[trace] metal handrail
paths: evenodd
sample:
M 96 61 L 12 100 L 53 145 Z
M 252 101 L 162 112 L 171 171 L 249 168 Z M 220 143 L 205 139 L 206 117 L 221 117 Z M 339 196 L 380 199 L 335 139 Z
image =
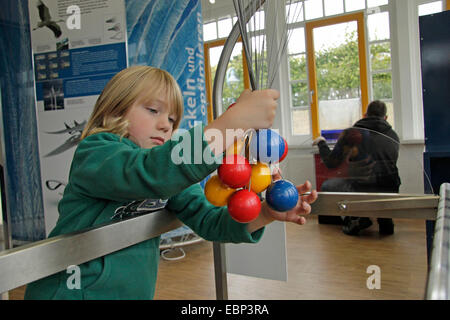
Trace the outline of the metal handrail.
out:
M 182 226 L 182 222 L 172 213 L 166 210 L 161 210 L 144 215 L 117 222 L 112 222 L 96 227 L 39 241 L 12 249 L 0 252 L 0 293 L 5 292 L 61 271 L 65 270 L 72 265 L 78 265 L 155 237 Z
M 450 183 L 443 183 L 440 188 L 440 198 L 435 227 L 430 266 L 427 283 L 425 298 L 428 300 L 449 300 L 450 278 L 449 270 L 450 264 L 450 199 Z
M 379 218 L 395 218 L 418 219 L 435 220 L 439 201 L 439 196 L 419 194 L 380 193 L 333 192 L 318 192 L 318 198 L 311 206 L 311 214 L 315 214 L 335 216 L 351 216 Z
M 58 272 L 65 270 L 72 265 L 78 265 L 138 243 L 155 237 L 182 226 L 182 222 L 178 220 L 174 214 L 165 210 L 161 210 L 152 213 L 121 221 L 109 223 L 93 228 L 54 237 L 12 249 L 0 252 L 0 293 L 5 292 Z M 383 204 L 382 208 L 377 210 L 373 206 L 371 213 L 366 216 L 376 216 L 397 217 L 435 220 L 437 216 L 433 252 L 427 288 L 426 297 L 430 299 L 448 299 L 449 278 L 448 274 L 449 260 L 449 243 L 450 213 L 449 208 L 450 184 L 446 184 L 441 187 L 440 199 L 426 195 L 422 200 L 416 195 L 394 194 L 374 194 L 321 192 L 319 198 L 312 206 L 314 214 L 342 215 L 342 203 L 352 206 L 364 204 L 366 202 L 376 206 L 375 203 Z M 217 299 L 227 299 L 226 266 L 223 244 L 214 243 L 214 259 Z M 404 203 L 405 197 L 411 197 L 412 208 L 406 209 Z M 436 200 L 439 206 L 437 215 L 436 215 Z M 358 211 L 358 216 L 364 213 Z

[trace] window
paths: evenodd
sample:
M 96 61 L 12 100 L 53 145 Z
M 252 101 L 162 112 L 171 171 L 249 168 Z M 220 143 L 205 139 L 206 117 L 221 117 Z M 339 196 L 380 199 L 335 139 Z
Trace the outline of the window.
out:
M 383 11 L 381 12 L 368 15 L 367 19 L 368 37 L 369 43 L 370 77 L 372 92 L 372 100 L 381 100 L 385 102 L 388 110 L 387 117 L 388 115 L 387 121 L 394 127 L 394 118 L 392 86 L 392 75 L 391 52 L 390 30 L 389 23 L 389 11 Z
M 343 1 L 341 0 L 326 0 L 324 1 L 325 9 L 325 15 L 327 16 L 340 14 L 344 12 L 344 8 Z
M 290 105 L 288 109 L 290 118 L 289 131 L 291 143 L 299 144 L 312 134 L 311 106 L 311 92 L 308 76 L 307 52 L 305 34 L 305 26 L 307 22 L 335 17 L 368 9 L 365 20 L 367 31 L 367 47 L 365 51 L 368 56 L 368 71 L 369 101 L 378 99 L 384 101 L 388 107 L 388 121 L 394 126 L 392 87 L 392 74 L 389 0 L 286 0 L 285 9 L 287 19 L 288 41 L 287 45 L 288 73 Z M 226 17 L 216 17 L 215 20 L 206 21 L 204 25 L 204 38 L 205 44 L 214 42 L 220 39 L 225 40 L 237 18 L 230 15 Z M 246 71 L 244 67 L 238 69 L 236 65 L 245 63 L 242 57 L 238 58 L 238 54 L 233 53 L 233 70 L 230 69 L 231 62 L 226 74 L 225 85 L 234 88 L 233 95 L 243 87 L 248 87 L 248 80 L 242 80 L 242 74 L 245 78 Z M 264 13 L 261 11 L 255 14 L 254 24 L 249 26 L 249 30 L 252 34 L 254 41 L 259 41 L 257 37 L 264 36 Z M 419 12 L 423 14 L 433 12 L 442 11 L 444 1 L 429 1 L 423 0 L 419 7 Z M 224 107 L 230 97 L 226 97 L 225 88 L 224 89 Z M 214 62 L 213 51 L 211 47 L 210 60 Z M 217 48 L 219 56 L 222 49 Z M 236 52 L 242 51 L 239 46 Z
M 217 39 L 217 26 L 216 22 L 211 22 L 213 23 L 208 23 L 203 25 L 203 33 L 204 41 L 208 41 Z
M 388 121 L 394 125 L 392 90 L 391 40 L 390 33 L 388 0 L 308 0 L 303 1 L 305 20 L 288 20 L 289 28 L 293 29 L 291 39 L 288 44 L 288 57 L 290 92 L 290 122 L 291 140 L 300 142 L 306 139 L 298 136 L 312 135 L 312 123 L 310 106 L 311 102 L 311 85 L 308 80 L 306 44 L 304 25 L 309 21 L 344 15 L 357 11 L 377 7 L 377 10 L 368 11 L 366 22 L 368 34 L 368 46 L 365 53 L 369 56 L 368 76 L 369 94 L 369 100 L 379 99 L 385 102 L 388 107 Z M 353 120 L 361 116 L 361 112 L 354 114 L 354 107 L 352 113 L 347 116 Z M 320 46 L 321 41 L 318 34 L 315 38 L 316 45 Z M 334 99 L 332 91 L 326 100 Z M 287 1 L 286 11 L 288 11 L 290 1 Z M 341 40 L 333 38 L 337 43 Z M 327 76 L 324 74 L 317 77 Z
M 323 7 L 322 0 L 306 0 L 304 3 L 305 18 L 306 20 L 310 20 L 322 17 L 323 15 Z
M 427 15 L 435 13 L 438 13 L 443 11 L 444 5 L 443 1 L 432 1 L 434 2 L 425 3 L 418 6 L 418 15 L 420 16 Z
M 370 8 L 379 6 L 386 5 L 388 4 L 388 0 L 367 0 L 367 7 Z
M 365 0 L 345 0 L 345 11 L 348 12 L 365 9 Z
M 232 29 L 233 24 L 232 23 L 232 19 L 230 18 L 225 18 L 227 19 L 222 19 L 218 21 L 217 25 L 218 27 L 218 37 L 220 38 L 224 38 L 228 36 Z
M 306 57 L 305 34 L 304 27 L 300 28 L 296 28 L 291 31 L 291 39 L 295 39 L 295 41 L 289 41 L 288 46 L 288 58 L 290 85 L 291 107 L 291 119 L 292 135 L 307 135 L 311 132 L 310 125 L 310 114 L 309 107 L 307 67 Z

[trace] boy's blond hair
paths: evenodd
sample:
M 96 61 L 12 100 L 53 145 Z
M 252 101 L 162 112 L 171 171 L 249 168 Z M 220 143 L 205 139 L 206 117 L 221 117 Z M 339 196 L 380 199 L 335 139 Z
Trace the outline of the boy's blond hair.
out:
M 156 68 L 148 66 L 134 66 L 123 70 L 114 76 L 107 84 L 97 100 L 93 111 L 82 133 L 81 140 L 90 135 L 101 132 L 109 132 L 117 134 L 123 137 L 128 137 L 128 122 L 125 118 L 126 113 L 130 110 L 131 106 L 136 103 L 145 103 L 155 99 L 164 94 L 168 103 L 169 112 L 176 115 L 176 120 L 173 126 L 173 130 L 177 129 L 180 123 L 183 112 L 183 100 L 180 89 L 175 79 L 166 71 Z

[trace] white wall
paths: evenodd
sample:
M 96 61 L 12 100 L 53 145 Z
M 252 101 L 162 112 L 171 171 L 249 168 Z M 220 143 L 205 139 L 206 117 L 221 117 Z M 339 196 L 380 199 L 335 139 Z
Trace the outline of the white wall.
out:
M 393 89 L 394 111 L 397 130 L 402 141 L 418 141 L 423 142 L 424 136 L 422 93 L 420 53 L 419 28 L 417 13 L 417 7 L 421 0 L 391 0 L 391 11 L 390 18 L 392 45 Z

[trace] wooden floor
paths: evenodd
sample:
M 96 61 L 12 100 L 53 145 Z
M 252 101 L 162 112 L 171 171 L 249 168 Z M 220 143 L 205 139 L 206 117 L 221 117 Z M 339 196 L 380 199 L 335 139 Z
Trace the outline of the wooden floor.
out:
M 310 216 L 306 225 L 302 226 L 286 224 L 287 240 L 288 282 L 268 280 L 232 274 L 228 274 L 228 289 L 229 299 L 281 299 L 285 300 L 298 299 L 326 300 L 343 299 L 424 299 L 427 273 L 425 224 L 424 220 L 395 220 L 395 234 L 391 236 L 379 236 L 376 223 L 356 237 L 343 234 L 339 225 L 318 225 L 316 217 Z M 215 299 L 215 291 L 212 243 L 204 241 L 184 248 L 187 257 L 180 260 L 170 261 L 161 259 L 156 290 L 155 299 Z M 369 290 L 365 284 L 370 275 L 366 271 L 369 265 L 378 265 L 381 271 L 381 289 Z M 10 299 L 23 299 L 24 287 L 10 291 Z

